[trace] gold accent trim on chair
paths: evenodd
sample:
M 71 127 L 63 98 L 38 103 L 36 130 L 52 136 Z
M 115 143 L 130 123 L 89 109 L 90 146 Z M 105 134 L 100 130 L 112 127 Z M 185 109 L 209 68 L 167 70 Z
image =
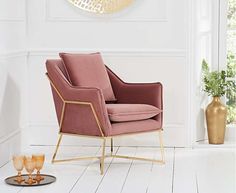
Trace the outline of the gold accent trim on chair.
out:
M 91 159 L 95 159 L 95 158 L 100 160 L 100 167 L 101 175 L 103 175 L 104 171 L 104 162 L 105 158 L 111 157 L 114 158 L 120 158 L 136 160 L 145 161 L 150 161 L 154 163 L 158 163 L 163 164 L 165 163 L 164 152 L 164 148 L 163 144 L 162 133 L 163 129 L 156 130 L 136 133 L 124 134 L 112 136 L 105 137 L 102 130 L 99 119 L 93 106 L 92 103 L 88 102 L 78 101 L 68 101 L 64 99 L 52 81 L 47 74 L 46 74 L 50 82 L 50 83 L 55 90 L 56 92 L 63 102 L 63 105 L 60 120 L 59 128 L 60 132 L 59 131 L 59 136 L 55 151 L 52 158 L 52 163 L 64 162 L 80 160 Z M 113 154 L 113 138 L 123 136 L 130 135 L 134 135 L 151 132 L 153 132 L 156 131 L 159 133 L 159 139 L 161 154 L 161 160 L 145 158 L 132 156 L 121 155 Z M 89 105 L 92 111 L 94 117 L 96 121 L 98 127 L 101 134 L 101 136 L 95 136 L 81 135 L 65 133 L 61 132 L 61 130 L 64 118 L 65 113 L 65 109 L 67 104 L 85 105 Z M 76 158 L 64 159 L 56 160 L 56 157 L 63 135 L 73 135 L 83 137 L 87 137 L 98 138 L 102 140 L 103 141 L 101 146 L 102 148 L 102 155 L 100 156 L 77 157 Z M 107 139 L 110 139 L 111 145 L 111 153 L 108 155 L 105 154 L 105 148 Z
M 46 75 L 48 78 L 50 82 L 50 83 L 53 87 L 58 95 L 61 99 L 63 103 L 63 105 L 61 115 L 59 129 L 61 132 L 61 128 L 63 123 L 64 118 L 65 110 L 67 104 L 83 105 L 87 105 L 90 106 L 91 109 L 94 117 L 96 121 L 98 127 L 101 135 L 103 138 L 104 134 L 101 127 L 100 122 L 97 115 L 92 103 L 88 102 L 80 101 L 73 101 L 69 100 L 69 101 L 64 99 L 52 81 L 47 74 Z

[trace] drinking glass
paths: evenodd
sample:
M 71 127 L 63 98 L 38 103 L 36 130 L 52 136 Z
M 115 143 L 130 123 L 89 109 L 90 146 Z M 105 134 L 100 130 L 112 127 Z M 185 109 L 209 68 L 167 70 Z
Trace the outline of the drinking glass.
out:
M 35 161 L 35 168 L 37 171 L 36 177 L 34 178 L 36 181 L 40 181 L 44 179 L 40 174 L 40 170 L 42 169 L 44 163 L 45 157 L 45 155 L 43 154 L 34 154 L 36 155 L 32 155 L 32 157 Z
M 24 181 L 24 179 L 21 175 L 21 171 L 23 170 L 24 166 L 24 156 L 20 155 L 18 156 L 14 155 L 12 159 L 13 159 L 13 163 L 14 167 L 18 172 L 18 174 L 16 178 L 15 177 L 15 181 L 17 181 L 18 183 L 22 183 L 20 182 Z
M 31 184 L 32 184 L 36 182 L 32 177 L 32 174 L 35 168 L 35 159 L 31 156 L 25 156 L 24 163 L 25 168 L 28 173 L 28 180 L 24 183 Z

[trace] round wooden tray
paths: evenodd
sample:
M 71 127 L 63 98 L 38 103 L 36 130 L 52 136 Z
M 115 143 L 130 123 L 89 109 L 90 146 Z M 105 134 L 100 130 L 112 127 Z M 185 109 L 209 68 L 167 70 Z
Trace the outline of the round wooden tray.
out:
M 19 186 L 26 186 L 24 187 L 31 186 L 38 186 L 50 184 L 56 181 L 56 177 L 51 175 L 44 174 L 40 174 L 40 175 L 45 178 L 44 179 L 35 183 L 31 184 L 26 184 L 25 181 L 27 181 L 28 177 L 28 175 L 27 174 L 23 174 L 22 177 L 26 180 L 20 183 L 19 183 L 14 179 L 18 176 L 12 176 L 5 179 L 5 182 L 10 185 Z M 36 176 L 36 174 L 33 174 L 32 177 L 35 178 Z

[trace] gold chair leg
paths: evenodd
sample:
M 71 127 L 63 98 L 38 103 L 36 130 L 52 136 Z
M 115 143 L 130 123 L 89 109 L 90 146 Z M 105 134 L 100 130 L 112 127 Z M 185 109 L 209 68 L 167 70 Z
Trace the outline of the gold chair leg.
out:
M 62 135 L 64 134 L 60 134 L 56 147 L 55 151 L 52 158 L 52 163 L 59 162 L 73 161 L 77 160 L 92 159 L 96 158 L 100 159 L 100 167 L 101 175 L 105 174 L 104 173 L 104 161 L 106 157 L 110 157 L 123 158 L 135 160 L 151 161 L 156 163 L 160 163 L 164 164 L 165 162 L 164 152 L 164 148 L 162 136 L 162 130 L 159 131 L 159 137 L 161 156 L 161 160 L 149 159 L 145 158 L 133 157 L 122 155 L 113 154 L 113 138 L 111 138 L 111 155 L 105 155 L 105 150 L 106 140 L 105 136 L 103 139 L 102 146 L 102 155 L 100 156 L 82 157 L 68 159 L 62 160 L 56 160 L 56 156 L 62 139 Z
M 113 138 L 111 138 L 111 156 L 113 153 Z
M 164 151 L 163 140 L 162 135 L 162 131 L 163 130 L 159 131 L 159 139 L 160 147 L 161 155 L 161 159 L 164 165 L 165 161 Z
M 62 135 L 63 134 L 60 134 L 56 147 L 53 157 L 51 162 L 54 163 L 55 158 L 60 144 L 61 143 Z
M 105 152 L 106 139 L 104 138 L 103 137 L 102 151 L 102 155 L 100 159 L 100 167 L 101 175 L 103 175 L 104 171 L 104 166 Z

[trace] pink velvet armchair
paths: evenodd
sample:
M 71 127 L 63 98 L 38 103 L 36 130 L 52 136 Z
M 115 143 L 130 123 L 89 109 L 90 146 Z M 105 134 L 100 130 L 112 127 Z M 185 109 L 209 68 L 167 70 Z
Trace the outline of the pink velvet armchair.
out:
M 100 159 L 100 169 L 102 175 L 104 170 L 104 159 L 107 157 L 112 157 L 132 159 L 164 163 L 164 152 L 161 132 L 162 132 L 163 109 L 162 94 L 162 87 L 161 83 L 125 83 L 107 67 L 103 63 L 100 53 L 88 54 L 70 54 L 60 53 L 61 59 L 47 60 L 46 65 L 47 71 L 47 75 L 50 81 L 59 127 L 59 139 L 51 163 L 84 159 L 91 159 L 96 158 Z M 159 133 L 160 146 L 161 152 L 161 160 L 157 160 L 137 157 L 131 157 L 123 155 L 118 155 L 113 152 L 113 138 L 119 136 L 130 134 L 138 134 L 146 132 L 155 132 Z M 56 156 L 63 134 L 68 134 L 87 137 L 94 137 L 102 139 L 102 155 L 94 157 L 85 157 L 73 158 L 65 160 L 56 160 Z M 111 143 L 111 153 L 108 155 L 105 154 L 105 146 L 108 139 Z

